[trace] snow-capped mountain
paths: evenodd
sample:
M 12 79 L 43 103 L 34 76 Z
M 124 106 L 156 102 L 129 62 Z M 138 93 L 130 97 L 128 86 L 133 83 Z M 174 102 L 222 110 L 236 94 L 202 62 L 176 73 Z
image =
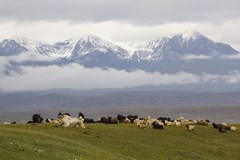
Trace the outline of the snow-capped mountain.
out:
M 212 57 L 222 55 L 227 55 L 236 54 L 239 52 L 238 51 L 234 49 L 229 45 L 221 43 L 216 43 L 198 32 L 194 31 L 189 31 L 178 34 L 174 34 L 170 36 L 161 38 L 161 39 L 150 41 L 146 43 L 140 47 L 142 49 L 135 51 L 134 55 L 133 55 L 135 59 L 137 58 L 141 60 L 160 60 L 166 58 L 179 58 L 184 56 L 185 55 L 203 55 Z
M 129 57 L 129 56 L 128 52 L 124 49 L 110 42 L 104 40 L 98 37 L 94 36 L 86 36 L 88 37 L 79 38 L 81 39 L 77 40 L 72 51 L 71 50 L 71 55 L 70 57 L 71 59 L 80 58 L 89 54 L 98 52 L 100 54 L 108 54 L 106 53 L 112 54 L 120 58 L 124 59 L 128 59 Z
M 210 69 L 215 71 L 221 67 L 223 71 L 227 71 L 231 69 L 235 69 L 240 64 L 233 59 L 230 63 L 222 59 L 231 56 L 237 56 L 239 52 L 229 45 L 221 43 L 217 43 L 203 35 L 195 31 L 193 32 L 184 32 L 179 34 L 175 34 L 138 45 L 134 43 L 121 43 L 112 41 L 108 41 L 96 36 L 88 36 L 75 39 L 71 39 L 53 44 L 43 43 L 45 42 L 33 41 L 22 37 L 6 39 L 0 42 L 0 57 L 28 55 L 34 54 L 36 58 L 30 58 L 24 61 L 24 65 L 42 65 L 40 64 L 48 65 L 55 64 L 57 65 L 62 64 L 77 63 L 89 67 L 112 68 L 130 70 L 128 71 L 139 69 L 149 71 L 174 72 L 178 70 L 193 72 L 197 70 L 199 72 L 204 72 Z M 185 60 L 194 59 L 195 61 L 190 63 Z M 45 63 L 46 58 L 50 59 Z M 38 56 L 42 59 L 37 60 Z M 197 65 L 197 67 L 192 67 Z

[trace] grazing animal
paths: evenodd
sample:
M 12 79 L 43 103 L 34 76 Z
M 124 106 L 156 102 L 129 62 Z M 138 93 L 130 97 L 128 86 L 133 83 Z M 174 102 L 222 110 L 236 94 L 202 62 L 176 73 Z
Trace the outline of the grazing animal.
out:
M 126 118 L 126 117 L 120 114 L 119 115 L 118 113 L 117 118 L 119 122 L 119 123 L 123 123 Z
M 16 121 L 12 121 L 14 122 L 6 122 L 2 123 L 6 125 L 7 124 L 16 124 Z
M 163 125 L 166 125 L 165 122 L 171 122 L 172 121 L 170 117 L 159 117 L 158 120 L 163 121 L 161 122 L 165 124 Z
M 137 125 L 137 127 L 142 129 L 146 128 L 150 128 L 148 124 L 146 123 L 142 123 L 138 122 Z
M 62 112 L 61 110 L 58 114 L 58 116 L 62 115 L 66 115 L 70 116 L 70 114 L 68 113 L 62 113 Z
M 59 124 L 60 123 L 59 120 L 55 119 L 46 119 L 46 123 L 50 123 Z
M 70 127 L 68 126 L 72 127 L 75 127 L 86 128 L 83 122 L 84 120 L 85 119 L 78 118 L 74 118 L 67 115 L 60 115 L 59 117 L 58 115 L 59 122 L 60 120 L 60 125 L 66 127 Z
M 195 125 L 187 124 L 186 123 L 185 128 L 189 131 L 196 131 Z
M 220 125 L 221 124 L 212 123 L 212 125 L 215 129 L 219 129 Z
M 105 124 L 109 123 L 109 122 L 108 118 L 104 117 L 101 117 L 98 122 L 101 123 L 105 123 Z
M 231 126 L 230 129 L 232 131 L 236 131 L 237 129 L 237 127 Z
M 128 115 L 127 117 L 131 122 L 132 124 L 136 118 L 137 120 L 138 118 L 138 116 L 136 115 Z
M 181 122 L 176 120 L 174 120 L 173 125 L 178 127 L 179 126 L 181 125 Z
M 96 122 L 92 119 L 84 118 L 84 123 L 94 123 Z
M 165 120 L 164 123 L 164 125 L 168 126 L 172 126 L 173 124 L 173 122 Z
M 154 121 L 152 124 L 153 129 L 164 129 L 164 125 L 162 124 L 160 124 Z
M 80 117 L 84 119 L 85 117 L 83 113 L 79 112 L 78 117 L 79 119 Z
M 131 121 L 127 118 L 125 118 L 123 122 L 124 123 L 131 123 Z
M 210 124 L 205 120 L 197 120 L 197 124 L 199 125 L 208 126 Z
M 225 126 L 221 125 L 219 128 L 219 132 L 224 133 L 226 133 L 226 130 Z
M 34 123 L 42 123 L 43 119 L 40 115 L 41 114 L 35 114 L 32 116 L 33 122 Z
M 117 118 L 118 117 L 108 117 L 108 123 L 111 124 L 115 124 L 119 123 L 119 122 Z

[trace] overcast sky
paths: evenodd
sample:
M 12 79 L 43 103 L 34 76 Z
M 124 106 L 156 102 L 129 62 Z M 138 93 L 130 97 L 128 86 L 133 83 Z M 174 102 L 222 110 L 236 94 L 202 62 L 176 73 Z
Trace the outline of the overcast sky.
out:
M 24 36 L 36 40 L 41 40 L 53 43 L 54 42 L 71 38 L 76 38 L 85 35 L 92 34 L 117 41 L 128 41 L 141 42 L 156 39 L 170 34 L 187 30 L 196 30 L 204 34 L 214 40 L 220 42 L 228 43 L 238 50 L 240 50 L 240 1 L 238 0 L 167 0 L 0 0 L 0 40 L 14 36 Z
M 63 40 L 80 37 L 86 35 L 96 35 L 108 39 L 125 42 L 144 42 L 172 34 L 189 30 L 196 30 L 215 41 L 230 44 L 236 49 L 240 51 L 240 0 L 0 0 L 0 40 L 16 36 L 23 36 L 35 40 L 40 40 L 52 43 Z M 0 89 L 8 91 L 32 89 L 43 89 L 60 88 L 62 87 L 84 89 L 103 87 L 118 88 L 152 84 L 158 85 L 177 84 L 190 84 L 210 82 L 240 83 L 240 71 L 231 72 L 226 75 L 213 75 L 206 73 L 200 75 L 196 75 L 180 71 L 174 74 L 148 73 L 141 71 L 137 71 L 132 73 L 111 69 L 107 71 L 99 69 L 88 69 L 76 64 L 72 64 L 62 67 L 58 66 L 36 67 L 21 67 L 22 74 L 7 76 L 3 74 L 5 68 L 0 66 Z M 1 66 L 9 63 L 9 59 L 4 57 L 0 58 L 0 62 Z M 92 77 L 97 75 L 98 83 Z M 18 60 L 24 57 L 13 57 Z

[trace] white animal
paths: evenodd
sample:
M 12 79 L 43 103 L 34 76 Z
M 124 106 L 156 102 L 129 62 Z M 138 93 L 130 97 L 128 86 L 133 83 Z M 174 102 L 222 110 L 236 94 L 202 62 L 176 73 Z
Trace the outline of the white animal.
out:
M 73 127 L 77 127 L 86 128 L 83 122 L 84 122 L 84 119 L 80 118 L 74 118 L 67 115 L 61 115 L 59 116 L 58 117 L 59 122 L 60 120 L 60 125 L 66 127 L 70 127 L 68 126 Z
M 185 124 L 185 128 L 189 131 L 196 131 L 195 125 L 191 125 L 187 124 L 186 126 Z
M 237 127 L 231 126 L 230 129 L 232 131 L 236 131 L 237 129 Z

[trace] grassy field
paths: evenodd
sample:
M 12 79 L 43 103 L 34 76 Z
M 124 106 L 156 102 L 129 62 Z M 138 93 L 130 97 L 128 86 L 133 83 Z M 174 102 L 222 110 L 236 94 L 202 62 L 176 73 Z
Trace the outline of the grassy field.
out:
M 233 132 L 221 133 L 209 126 L 197 126 L 196 132 L 186 131 L 183 126 L 179 127 L 167 127 L 163 130 L 145 129 L 139 129 L 133 124 L 119 124 L 115 125 L 95 124 L 86 124 L 87 129 L 73 128 L 63 128 L 56 125 L 42 124 L 35 125 L 29 124 L 19 124 L 15 125 L 0 125 L 0 159 L 9 160 L 21 160 L 25 159 L 30 160 L 93 160 L 101 159 L 108 160 L 165 160 L 185 160 L 189 159 L 200 160 L 240 160 L 240 131 Z M 240 128 L 240 125 L 234 125 L 239 128 Z

